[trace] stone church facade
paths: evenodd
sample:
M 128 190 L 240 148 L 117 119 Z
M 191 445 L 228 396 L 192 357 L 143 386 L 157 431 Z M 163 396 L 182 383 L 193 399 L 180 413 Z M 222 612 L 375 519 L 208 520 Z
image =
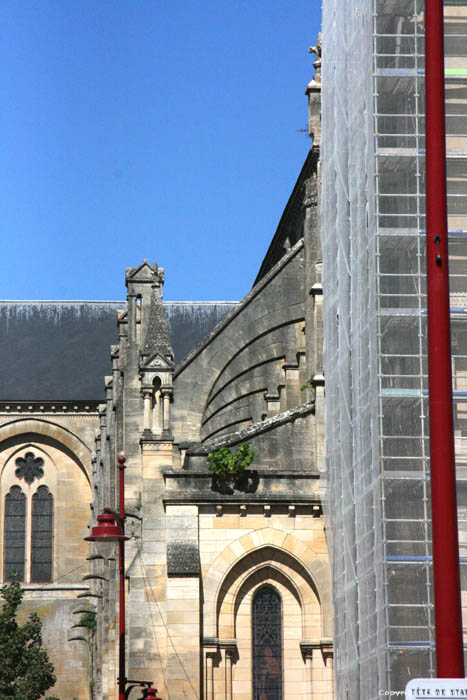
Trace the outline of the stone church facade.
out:
M 84 540 L 103 508 L 118 509 L 118 453 L 126 456 L 125 483 L 126 522 L 127 678 L 153 682 L 161 698 L 296 700 L 332 698 L 333 662 L 331 588 L 326 537 L 321 504 L 320 474 L 324 471 L 321 262 L 318 209 L 319 148 L 319 58 L 316 76 L 307 89 L 313 143 L 250 293 L 239 303 L 163 303 L 164 269 L 146 262 L 125 272 L 127 299 L 124 304 L 0 304 L 0 325 L 5 348 L 4 391 L 0 401 L 0 577 L 5 582 L 14 570 L 19 572 L 25 587 L 24 611 L 37 610 L 44 623 L 44 638 L 59 679 L 53 692 L 63 700 L 114 700 L 118 670 L 118 566 L 114 555 L 104 560 Z M 248 443 L 256 454 L 243 483 L 225 484 L 208 470 L 207 456 L 224 446 L 234 451 Z M 80 624 L 87 613 L 95 614 L 96 628 Z M 117 318 L 114 338 L 111 319 Z M 100 371 L 102 389 L 96 389 Z

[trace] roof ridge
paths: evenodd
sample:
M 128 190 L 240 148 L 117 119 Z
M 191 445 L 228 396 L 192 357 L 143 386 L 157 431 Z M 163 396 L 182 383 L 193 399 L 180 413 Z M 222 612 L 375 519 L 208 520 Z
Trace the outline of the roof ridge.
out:
M 49 300 L 45 299 L 33 300 L 24 300 L 16 299 L 12 300 L 6 299 L 0 299 L 0 304 L 40 304 L 44 303 L 51 304 L 86 304 L 90 303 L 97 304 L 125 304 L 127 303 L 125 299 L 119 300 L 65 300 Z M 163 300 L 163 304 L 171 304 L 188 305 L 192 304 L 205 305 L 211 305 L 240 304 L 238 300 L 195 301 L 185 301 Z
M 0 300 L 0 304 L 41 304 L 45 303 L 50 304 L 117 304 L 125 304 L 127 300 L 51 300 L 44 299 L 40 300 Z

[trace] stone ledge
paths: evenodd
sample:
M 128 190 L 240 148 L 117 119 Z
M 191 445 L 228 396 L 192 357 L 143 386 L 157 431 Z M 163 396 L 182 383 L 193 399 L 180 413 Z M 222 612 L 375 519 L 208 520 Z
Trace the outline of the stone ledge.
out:
M 213 492 L 212 495 L 193 491 L 183 491 L 178 489 L 172 494 L 165 494 L 162 498 L 164 505 L 178 505 L 187 504 L 206 505 L 219 504 L 217 503 L 240 505 L 244 504 L 253 505 L 275 504 L 288 505 L 292 503 L 299 505 L 321 505 L 321 497 L 319 493 L 313 492 L 308 495 L 303 495 L 303 493 L 291 493 L 287 495 L 279 495 L 270 493 L 260 494 L 251 494 L 235 493 L 231 495 L 217 494 Z
M 318 470 L 305 472 L 289 471 L 283 471 L 277 472 L 262 470 L 250 470 L 256 472 L 260 478 L 271 479 L 320 479 L 320 473 Z M 178 478 L 186 480 L 195 479 L 213 479 L 213 474 L 208 471 L 199 471 L 177 470 L 168 469 L 163 472 L 164 479 Z
M 186 456 L 203 456 L 221 447 L 228 446 L 233 446 L 246 441 L 271 430 L 300 418 L 314 413 L 315 405 L 314 401 L 311 401 L 295 408 L 288 410 L 277 415 L 259 422 L 255 423 L 244 429 L 230 435 L 211 440 L 191 446 L 186 451 Z
M 320 504 L 321 500 L 318 491 L 320 472 L 288 471 L 247 470 L 248 478 L 245 485 L 237 484 L 226 484 L 226 489 L 222 488 L 212 473 L 208 471 L 164 470 L 163 475 L 166 489 L 163 495 L 163 502 L 167 504 L 194 503 L 198 504 L 205 503 L 227 502 L 234 503 L 259 503 L 264 504 L 270 502 L 290 504 L 290 502 Z

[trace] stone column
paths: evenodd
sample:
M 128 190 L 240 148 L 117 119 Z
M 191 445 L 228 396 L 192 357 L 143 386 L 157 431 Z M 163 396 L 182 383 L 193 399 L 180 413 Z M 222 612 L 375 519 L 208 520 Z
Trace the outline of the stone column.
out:
M 164 391 L 163 395 L 163 423 L 162 427 L 164 432 L 170 430 L 170 393 Z
M 310 290 L 310 294 L 312 301 L 313 327 L 313 360 L 312 365 L 314 369 L 314 374 L 321 374 L 323 370 L 322 350 L 323 344 L 323 315 L 322 311 L 323 301 L 323 290 L 321 281 L 317 281 L 312 286 Z M 321 277 L 321 263 L 317 263 L 314 267 L 318 268 L 315 274 L 316 279 Z
M 206 700 L 214 700 L 214 659 L 217 653 L 217 649 L 216 651 L 210 651 L 206 652 L 205 661 L 205 671 L 206 675 L 205 682 L 205 696 Z
M 224 668 L 225 674 L 224 697 L 225 700 L 233 700 L 233 666 L 234 660 L 238 658 L 237 644 L 236 640 L 224 640 L 220 641 L 220 647 L 224 649 Z
M 323 674 L 323 679 L 325 683 L 327 693 L 327 697 L 332 698 L 333 696 L 333 649 L 332 640 L 328 639 L 323 639 L 321 642 L 321 646 L 324 665 Z
M 312 385 L 315 391 L 315 433 L 316 455 L 316 466 L 321 473 L 324 473 L 326 469 L 326 463 L 324 443 L 325 419 L 324 413 L 325 407 L 325 393 L 324 395 L 325 380 L 323 375 L 315 375 L 312 379 Z
M 136 343 L 136 300 L 137 296 L 134 294 L 128 294 L 127 298 L 128 308 L 128 325 L 129 343 Z
M 319 647 L 319 643 L 308 641 L 301 641 L 300 646 L 306 669 L 306 697 L 309 700 L 313 700 L 319 696 L 314 693 L 314 682 L 315 680 L 313 672 L 313 650 Z
M 332 698 L 333 696 L 333 654 L 330 654 L 327 659 L 326 663 L 327 671 L 327 679 L 329 691 L 329 697 Z
M 163 410 L 162 399 L 162 395 L 160 389 L 156 389 L 154 392 L 154 399 L 153 418 L 152 429 L 154 434 L 160 435 L 162 431 Z
M 152 431 L 152 405 L 151 407 L 152 401 L 152 389 L 143 390 L 144 410 L 144 426 L 143 424 L 144 431 Z
M 311 700 L 314 698 L 313 685 L 314 678 L 313 677 L 313 653 L 311 648 L 307 654 L 306 652 L 305 659 L 306 670 L 307 684 L 308 687 L 307 692 L 307 697 Z

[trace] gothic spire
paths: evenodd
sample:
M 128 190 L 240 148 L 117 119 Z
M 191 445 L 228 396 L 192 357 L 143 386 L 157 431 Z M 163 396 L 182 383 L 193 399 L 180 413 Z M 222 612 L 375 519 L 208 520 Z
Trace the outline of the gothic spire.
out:
M 152 291 L 149 314 L 149 319 L 147 325 L 142 354 L 148 356 L 158 353 L 172 363 L 174 357 L 169 336 L 167 323 L 163 308 L 161 291 L 164 279 L 164 271 L 155 264 L 154 267 L 154 281 Z

